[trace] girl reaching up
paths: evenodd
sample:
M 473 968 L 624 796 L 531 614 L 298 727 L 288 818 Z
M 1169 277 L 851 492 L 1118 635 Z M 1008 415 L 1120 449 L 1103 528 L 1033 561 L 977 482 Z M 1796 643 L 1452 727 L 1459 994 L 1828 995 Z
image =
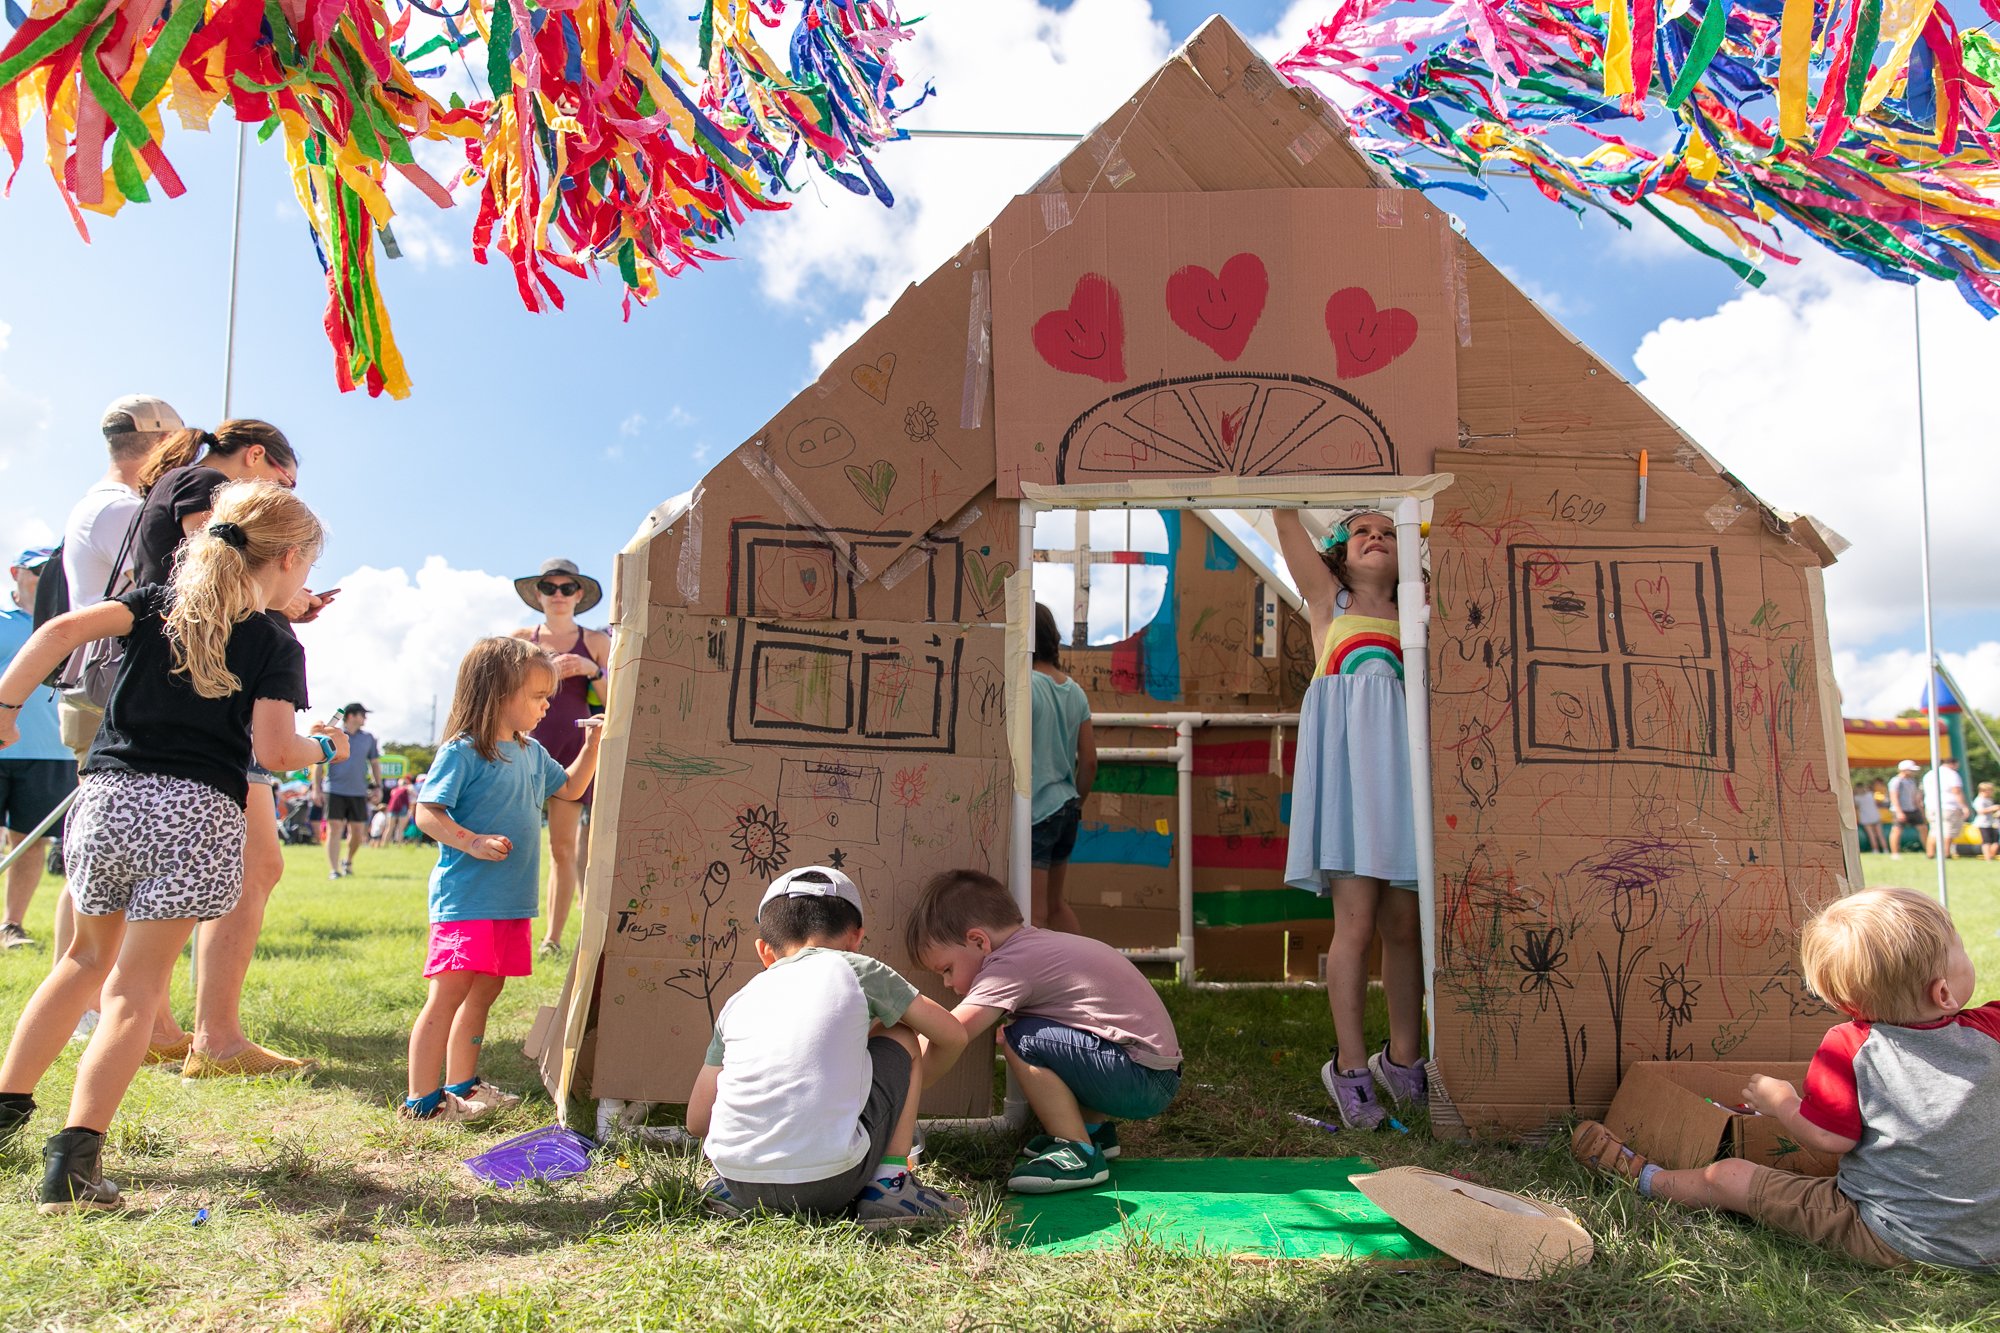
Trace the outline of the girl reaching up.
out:
M 1423 989 L 1414 828 L 1397 594 L 1398 560 L 1393 523 L 1377 511 L 1357 514 L 1336 527 L 1324 552 L 1317 547 L 1294 510 L 1275 513 L 1282 555 L 1307 605 L 1317 654 L 1315 672 L 1301 707 L 1286 873 L 1286 884 L 1332 897 L 1335 927 L 1327 962 L 1328 996 L 1338 1047 L 1321 1076 L 1344 1124 L 1357 1129 L 1379 1128 L 1388 1115 L 1375 1094 L 1376 1081 L 1399 1104 L 1425 1104 L 1428 1084 L 1420 1049 Z M 1391 1037 L 1380 1053 L 1367 1054 L 1363 1030 L 1369 944 L 1378 931 L 1383 941 L 1383 975 Z
M 430 940 L 425 974 L 430 990 L 410 1036 L 408 1094 L 401 1114 L 423 1120 L 470 1120 L 521 1101 L 478 1077 L 478 1060 L 490 1009 L 508 978 L 532 973 L 531 928 L 538 911 L 540 834 L 543 809 L 551 800 L 578 801 L 592 783 L 598 756 L 602 716 L 576 720 L 584 732 L 582 747 L 565 769 L 530 735 L 547 712 L 558 682 L 556 665 L 544 651 L 521 639 L 493 637 L 480 640 L 461 663 L 445 731 L 446 737 L 417 796 L 415 823 L 440 844 L 440 860 L 429 881 Z
M 45 1213 L 119 1206 L 119 1187 L 101 1175 L 102 1138 L 146 1052 L 153 1017 L 165 997 L 174 963 L 197 921 L 222 917 L 242 892 L 247 774 L 253 761 L 279 772 L 345 756 L 346 737 L 324 725 L 298 735 L 294 711 L 308 707 L 303 649 L 261 613 L 297 599 L 325 537 L 319 521 L 288 489 L 267 481 L 236 481 L 217 490 L 209 520 L 186 540 L 169 585 L 147 585 L 48 622 L 0 676 L 0 748 L 19 738 L 14 714 L 30 689 L 79 646 L 99 638 L 124 637 L 127 648 L 69 818 L 64 847 L 77 924 L 66 951 L 26 1005 L 0 1067 L 0 1144 L 23 1129 L 34 1109 L 33 1090 L 102 986 L 103 1015 L 79 1066 L 64 1129 L 47 1140 L 39 1209 Z

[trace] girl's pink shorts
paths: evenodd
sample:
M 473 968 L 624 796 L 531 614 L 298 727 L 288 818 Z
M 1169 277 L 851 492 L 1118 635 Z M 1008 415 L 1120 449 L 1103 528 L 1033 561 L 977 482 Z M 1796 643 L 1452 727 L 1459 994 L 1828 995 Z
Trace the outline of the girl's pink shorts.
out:
M 458 971 L 509 977 L 526 976 L 532 974 L 532 919 L 511 919 L 503 920 L 467 920 L 432 923 L 424 975 L 426 979 L 445 972 Z

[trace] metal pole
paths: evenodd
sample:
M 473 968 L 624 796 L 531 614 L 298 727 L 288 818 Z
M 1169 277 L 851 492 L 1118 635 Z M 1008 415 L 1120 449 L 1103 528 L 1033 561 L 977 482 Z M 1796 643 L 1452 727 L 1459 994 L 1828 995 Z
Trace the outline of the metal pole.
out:
M 1920 284 L 1912 284 L 1918 455 L 1920 480 L 1920 529 L 1921 585 L 1927 676 L 1925 685 L 1931 767 L 1930 780 L 1935 782 L 1937 807 L 1928 813 L 1933 817 L 1930 827 L 1937 844 L 1937 884 L 1940 903 L 1948 908 L 1947 864 L 1952 853 L 1942 825 L 1946 795 L 1941 771 L 1939 743 L 1937 736 L 1938 716 L 1937 683 L 1938 658 L 1935 644 L 1928 492 L 1927 441 L 1923 379 Z
M 248 127 L 239 121 L 234 202 L 231 237 L 225 336 L 225 356 L 221 416 L 225 420 L 231 416 L 238 285 L 244 193 L 244 182 Z

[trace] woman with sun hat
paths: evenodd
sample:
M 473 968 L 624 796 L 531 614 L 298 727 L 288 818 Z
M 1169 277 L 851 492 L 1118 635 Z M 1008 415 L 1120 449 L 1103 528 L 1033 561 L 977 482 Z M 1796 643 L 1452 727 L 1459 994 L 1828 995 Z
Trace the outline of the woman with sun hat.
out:
M 513 637 L 529 640 L 552 656 L 558 681 L 546 714 L 532 735 L 560 765 L 568 766 L 585 744 L 581 721 L 602 709 L 590 697 L 601 690 L 611 647 L 607 633 L 579 626 L 576 617 L 594 608 L 602 599 L 601 584 L 581 572 L 573 561 L 559 558 L 545 561 L 537 574 L 517 578 L 513 583 L 522 600 L 543 615 L 541 624 L 513 630 Z M 587 865 L 587 820 L 595 784 L 577 801 L 551 798 L 547 810 L 551 855 L 548 926 L 539 950 L 543 957 L 561 957 L 562 938 L 571 903 Z

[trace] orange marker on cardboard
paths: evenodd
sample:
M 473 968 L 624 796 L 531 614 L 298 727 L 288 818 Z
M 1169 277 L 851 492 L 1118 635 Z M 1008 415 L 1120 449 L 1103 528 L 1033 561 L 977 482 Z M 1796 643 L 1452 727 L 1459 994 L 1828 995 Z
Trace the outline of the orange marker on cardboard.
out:
M 1646 521 L 1648 477 L 1648 451 L 1642 448 L 1639 455 L 1638 472 L 1638 487 L 1637 520 L 1640 524 Z

